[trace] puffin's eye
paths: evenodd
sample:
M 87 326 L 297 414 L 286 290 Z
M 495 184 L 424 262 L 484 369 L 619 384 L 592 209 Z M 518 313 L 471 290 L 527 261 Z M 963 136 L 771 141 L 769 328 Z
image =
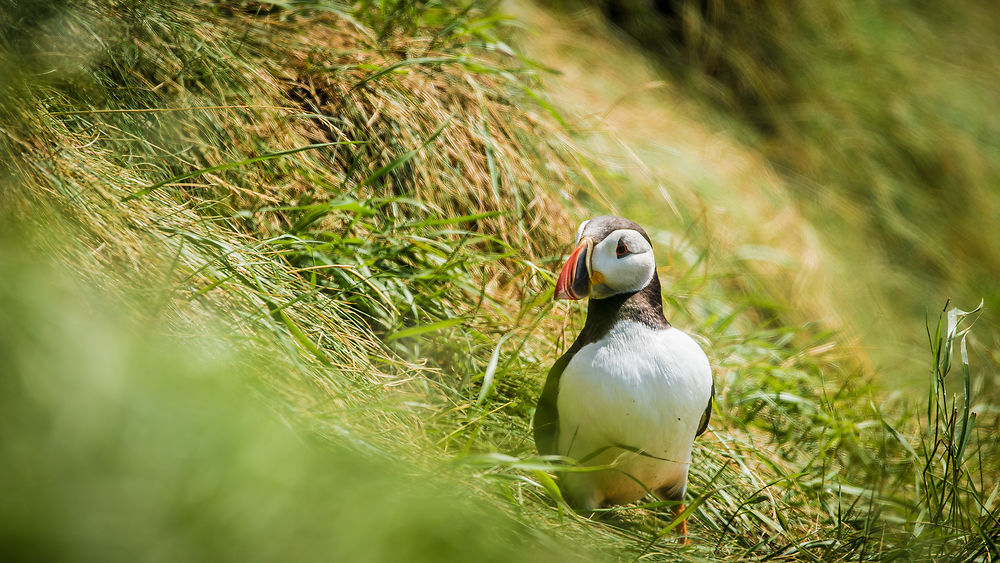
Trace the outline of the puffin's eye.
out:
M 624 238 L 619 239 L 616 249 L 616 255 L 619 259 L 631 253 L 631 252 L 625 243 Z

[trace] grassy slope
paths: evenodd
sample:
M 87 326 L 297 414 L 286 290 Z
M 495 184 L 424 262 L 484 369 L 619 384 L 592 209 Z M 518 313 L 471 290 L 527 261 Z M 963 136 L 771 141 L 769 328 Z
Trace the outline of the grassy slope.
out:
M 560 75 L 546 78 L 547 89 L 575 115 L 579 130 L 610 175 L 605 181 L 614 193 L 597 206 L 644 219 L 668 250 L 661 272 L 674 322 L 690 329 L 712 313 L 711 296 L 724 295 L 727 303 L 745 307 L 739 334 L 761 334 L 760 325 L 798 326 L 799 339 L 831 326 L 841 331 L 830 340 L 798 343 L 803 355 L 818 355 L 804 364 L 820 368 L 805 379 L 834 375 L 826 384 L 828 390 L 844 374 L 858 386 L 857 376 L 872 369 L 866 365 L 874 347 L 893 346 L 908 349 L 909 361 L 892 369 L 892 377 L 907 376 L 909 392 L 901 394 L 869 390 L 853 396 L 835 396 L 820 409 L 844 415 L 834 425 L 847 424 L 828 433 L 836 444 L 846 434 L 865 436 L 863 428 L 882 417 L 854 402 L 875 399 L 897 418 L 925 391 L 926 381 L 915 375 L 911 366 L 924 361 L 925 352 L 911 344 L 924 328 L 912 325 L 902 342 L 887 334 L 885 343 L 857 341 L 857 314 L 869 301 L 866 294 L 849 293 L 866 279 L 844 273 L 860 267 L 828 247 L 824 224 L 815 229 L 800 210 L 800 202 L 789 184 L 774 172 L 761 155 L 740 145 L 718 116 L 688 100 L 649 63 L 641 50 L 611 31 L 603 21 L 588 11 L 555 15 L 530 4 L 516 3 L 509 6 L 520 19 L 533 22 L 538 32 L 524 35 L 524 48 L 535 57 L 558 63 Z M 980 348 L 979 364 L 988 363 L 983 376 L 972 380 L 981 422 L 989 429 L 993 415 L 988 352 Z M 788 382 L 770 380 L 743 356 L 732 371 L 720 370 L 732 390 L 747 376 L 753 381 L 744 383 L 775 389 Z M 813 390 L 799 388 L 785 398 L 799 400 L 797 394 L 816 400 Z M 882 449 L 871 462 L 879 466 L 890 454 Z M 722 355 L 726 337 L 711 338 Z M 692 277 L 700 280 L 695 291 L 689 291 Z M 876 482 L 869 473 L 856 482 Z M 813 419 L 812 428 L 830 423 Z M 878 390 L 881 380 L 866 381 Z M 792 418 L 801 420 L 803 412 L 792 412 Z M 736 404 L 747 399 L 736 392 Z M 862 334 L 877 334 L 868 326 Z M 870 472 L 885 471 L 871 465 Z
M 924 348 L 923 334 L 908 329 L 922 322 L 929 303 L 943 294 L 968 307 L 984 299 L 988 307 L 980 329 L 984 345 L 973 348 L 986 361 L 995 361 L 996 324 L 990 312 L 999 306 L 994 278 L 1000 263 L 994 240 L 1000 220 L 996 186 L 1000 180 L 1000 123 L 992 109 L 1000 103 L 995 84 L 1000 78 L 994 61 L 1000 53 L 993 10 L 976 2 L 957 2 L 946 7 L 916 3 L 819 2 L 804 6 L 758 1 L 727 5 L 684 0 L 655 4 L 625 0 L 590 1 L 634 39 L 673 78 L 680 92 L 712 109 L 701 116 L 736 134 L 782 173 L 793 202 L 816 228 L 829 252 L 824 261 L 838 281 L 829 291 L 853 331 L 861 335 L 876 368 L 896 386 L 911 386 L 911 373 L 921 368 L 914 351 Z
M 700 108 L 657 74 L 639 50 L 618 38 L 592 14 L 584 13 L 571 25 L 559 25 L 558 16 L 526 3 L 512 3 L 509 7 L 518 18 L 545 32 L 522 34 L 523 48 L 538 59 L 558 62 L 558 74 L 543 77 L 548 92 L 574 119 L 575 132 L 600 160 L 606 196 L 594 205 L 639 218 L 658 234 L 668 253 L 660 274 L 669 278 L 683 277 L 685 262 L 694 262 L 690 256 L 705 252 L 700 270 L 711 270 L 714 277 L 728 275 L 726 291 L 751 299 L 762 315 L 778 316 L 786 324 L 816 323 L 825 327 L 841 329 L 845 322 L 829 296 L 831 274 L 826 265 L 831 256 L 818 240 L 818 234 L 798 210 L 785 184 L 758 154 L 740 145 L 731 133 L 700 120 Z
M 512 552 L 741 558 L 759 554 L 797 553 L 850 558 L 896 548 L 913 556 L 982 546 L 970 524 L 972 496 L 960 496 L 957 530 L 900 523 L 881 529 L 880 515 L 957 524 L 932 511 L 922 515 L 911 457 L 882 421 L 913 433 L 913 420 L 901 411 L 884 419 L 868 407 L 868 389 L 853 380 L 859 369 L 817 328 L 787 328 L 785 291 L 762 291 L 774 282 L 797 288 L 789 267 L 709 253 L 721 240 L 695 210 L 708 196 L 672 189 L 676 211 L 657 229 L 672 285 L 672 318 L 708 341 L 721 385 L 715 433 L 699 445 L 692 490 L 708 498 L 694 515 L 695 545 L 684 552 L 657 533 L 668 524 L 649 509 L 630 509 L 591 523 L 561 512 L 554 504 L 528 438 L 528 419 L 543 371 L 582 317 L 552 309 L 548 292 L 562 243 L 586 211 L 558 200 L 567 193 L 597 208 L 662 174 L 658 169 L 634 176 L 628 153 L 604 150 L 616 140 L 573 113 L 552 114 L 527 62 L 509 56 L 488 13 L 434 7 L 396 11 L 366 4 L 348 16 L 319 10 L 230 5 L 196 8 L 152 2 L 115 13 L 86 2 L 30 20 L 5 18 L 4 161 L 4 269 L 25 274 L 4 279 L 4 327 L 27 327 L 4 333 L 9 429 L 2 456 L 20 495 L 1 512 L 3 550 L 132 558 L 160 538 L 157 559 L 202 552 L 266 558 L 295 548 L 303 557 L 434 558 L 508 558 Z M 318 447 L 303 447 L 230 383 L 242 380 L 304 435 L 320 437 Z M 795 256 L 810 246 L 808 228 L 792 220 L 803 235 L 791 248 L 776 245 L 766 229 L 720 237 Z M 479 401 L 480 383 L 493 347 L 502 349 L 493 392 Z M 723 176 L 686 176 L 703 188 L 726 184 Z M 173 177 L 174 181 L 127 202 L 122 198 Z M 342 143 L 279 156 L 282 151 L 324 143 Z M 378 72 L 409 58 L 395 73 Z M 144 110 L 94 114 L 93 109 Z

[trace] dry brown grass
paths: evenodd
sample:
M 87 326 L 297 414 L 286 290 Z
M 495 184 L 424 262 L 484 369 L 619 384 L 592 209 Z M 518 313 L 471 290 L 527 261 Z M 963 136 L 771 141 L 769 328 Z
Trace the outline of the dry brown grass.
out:
M 359 197 L 412 197 L 428 207 L 429 213 L 443 218 L 497 212 L 504 215 L 478 222 L 473 228 L 504 240 L 533 260 L 550 256 L 555 249 L 551 241 L 563 239 L 568 221 L 564 204 L 556 202 L 549 191 L 536 189 L 535 183 L 544 183 L 574 194 L 580 182 L 577 159 L 565 148 L 573 144 L 552 119 L 517 107 L 527 99 L 520 90 L 526 84 L 502 68 L 519 64 L 503 55 L 474 51 L 458 55 L 428 47 L 425 40 L 396 37 L 373 49 L 373 39 L 353 24 L 332 14 L 286 21 L 254 18 L 248 25 L 265 26 L 279 43 L 278 59 L 256 71 L 254 79 L 269 103 L 289 109 L 281 118 L 247 123 L 256 137 L 281 142 L 276 148 L 290 148 L 306 143 L 350 141 L 359 143 L 356 151 L 340 150 L 325 161 L 314 162 L 313 170 L 326 185 Z M 308 178 L 295 178 L 285 185 L 258 186 L 259 197 L 289 205 L 306 197 L 324 198 L 323 188 Z M 417 156 L 374 183 L 364 184 L 365 172 L 374 172 L 408 151 L 422 146 L 437 128 L 444 126 L 439 136 Z M 357 84 L 384 68 L 415 58 L 452 59 L 452 63 L 403 66 L 358 88 Z M 353 160 L 364 161 L 367 171 L 349 173 Z
M 384 240 L 385 220 L 398 224 L 498 212 L 480 221 L 442 226 L 444 240 L 481 235 L 472 246 L 508 257 L 468 268 L 469 285 L 486 288 L 488 303 L 466 326 L 485 331 L 505 330 L 527 314 L 533 323 L 546 308 L 529 311 L 527 297 L 549 289 L 546 277 L 538 273 L 565 243 L 573 228 L 566 201 L 557 201 L 557 193 L 576 193 L 584 179 L 570 139 L 548 114 L 520 109 L 532 80 L 517 76 L 521 64 L 505 55 L 470 47 L 460 53 L 463 63 L 406 66 L 355 89 L 357 83 L 384 68 L 411 57 L 455 57 L 456 50 L 427 50 L 425 42 L 395 36 L 376 46 L 368 32 L 332 14 L 261 15 L 236 12 L 206 17 L 205 11 L 169 11 L 170 18 L 127 31 L 85 9 L 69 18 L 62 41 L 69 44 L 99 30 L 115 29 L 106 51 L 92 50 L 71 73 L 114 67 L 120 49 L 144 54 L 126 76 L 142 99 L 77 99 L 57 83 L 44 108 L 38 93 L 6 123 L 8 154 L 20 154 L 9 173 L 30 190 L 10 200 L 23 217 L 51 217 L 53 237 L 35 241 L 40 252 L 57 252 L 84 277 L 130 298 L 137 316 L 169 315 L 168 330 L 186 334 L 220 318 L 253 349 L 261 331 L 284 335 L 286 350 L 265 347 L 254 354 L 285 356 L 313 366 L 276 375 L 272 384 L 296 418 L 302 416 L 322 433 L 336 433 L 342 411 L 364 407 L 349 426 L 396 428 L 419 436 L 443 421 L 424 421 L 397 405 L 429 392 L 421 380 L 428 377 L 456 384 L 431 363 L 413 363 L 390 349 L 373 334 L 373 320 L 353 302 L 357 288 L 317 291 L 315 273 L 326 283 L 333 278 L 303 266 L 262 241 L 285 233 L 297 218 L 292 208 L 348 197 L 358 201 L 398 197 L 407 200 L 371 221 L 354 222 L 347 214 L 331 214 L 315 225 L 313 232 L 336 232 L 347 225 L 358 239 Z M 201 174 L 125 202 L 124 198 L 175 175 L 329 140 L 357 143 Z M 441 133 L 415 156 L 372 182 L 371 174 L 421 145 L 441 126 Z M 363 393 L 345 391 L 358 383 L 309 373 L 313 369 L 359 375 L 369 385 Z M 392 308 L 374 277 L 361 290 Z M 189 42 L 211 44 L 204 59 L 191 61 Z M 523 353 L 528 359 L 547 352 L 525 344 L 536 323 L 522 336 Z M 354 281 L 372 274 L 346 262 Z M 247 32 L 237 39 L 228 32 L 236 26 Z

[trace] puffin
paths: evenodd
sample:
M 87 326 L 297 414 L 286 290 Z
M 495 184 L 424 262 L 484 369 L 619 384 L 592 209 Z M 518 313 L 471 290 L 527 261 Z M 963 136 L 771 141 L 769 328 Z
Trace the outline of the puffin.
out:
M 674 514 L 682 513 L 693 441 L 707 429 L 711 416 L 715 382 L 707 355 L 691 336 L 671 325 L 665 317 L 650 237 L 637 223 L 619 216 L 597 216 L 580 224 L 573 250 L 557 278 L 554 299 L 589 300 L 585 325 L 570 348 L 551 366 L 533 418 L 533 436 L 540 455 L 567 457 L 584 466 L 605 466 L 604 470 L 563 472 L 559 479 L 564 498 L 579 512 L 632 503 L 651 493 L 663 500 L 675 501 Z M 688 542 L 686 520 L 679 527 L 682 541 Z

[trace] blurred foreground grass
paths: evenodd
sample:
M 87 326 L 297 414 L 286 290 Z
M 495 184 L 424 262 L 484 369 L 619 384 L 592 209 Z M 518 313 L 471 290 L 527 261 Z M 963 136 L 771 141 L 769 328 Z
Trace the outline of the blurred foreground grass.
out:
M 252 395 L 253 382 L 288 366 L 248 360 L 238 352 L 244 344 L 203 333 L 196 340 L 165 335 L 159 326 L 141 322 L 120 310 L 110 298 L 54 265 L 20 250 L 18 243 L 5 237 L 0 245 L 0 407 L 0 480 L 5 488 L 0 509 L 0 553 L 9 561 L 51 560 L 154 561 L 200 560 L 235 561 L 468 561 L 552 560 L 555 548 L 491 506 L 477 503 L 453 486 L 446 471 L 429 472 L 383 455 L 361 455 L 357 450 L 329 443 L 321 448 L 281 421 L 266 399 Z

